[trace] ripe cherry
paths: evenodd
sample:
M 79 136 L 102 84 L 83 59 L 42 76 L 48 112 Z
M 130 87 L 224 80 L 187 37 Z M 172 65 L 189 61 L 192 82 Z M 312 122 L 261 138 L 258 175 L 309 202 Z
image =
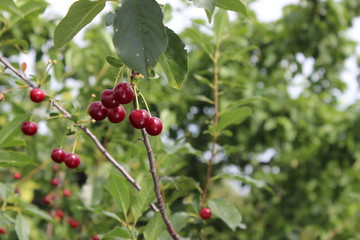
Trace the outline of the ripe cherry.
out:
M 114 123 L 118 123 L 124 120 L 125 116 L 126 116 L 126 112 L 123 106 L 121 105 L 120 105 L 116 108 L 112 109 L 108 109 L 108 111 L 107 116 L 110 122 Z
M 72 168 L 77 168 L 79 166 L 80 162 L 80 157 L 78 155 L 74 154 L 70 153 L 72 154 L 67 154 L 64 161 L 66 166 L 69 168 L 74 169 Z
M 200 217 L 205 220 L 211 218 L 211 212 L 210 208 L 202 208 L 199 213 Z
M 63 196 L 68 197 L 72 196 L 71 195 L 71 191 L 68 189 L 64 189 L 63 192 Z
M 63 219 L 64 215 L 64 212 L 61 210 L 57 210 L 56 213 L 56 217 L 60 219 L 60 220 Z
M 44 91 L 43 91 L 40 89 L 35 88 L 31 90 L 30 95 L 30 99 L 34 102 L 38 103 L 43 101 L 45 99 L 45 95 Z
M 148 123 L 150 117 L 149 116 L 148 112 L 146 110 L 140 109 L 142 110 L 134 110 L 130 113 L 129 118 L 129 120 L 131 124 L 134 128 L 139 129 L 146 127 Z
M 7 232 L 5 228 L 0 228 L 0 234 L 6 234 Z
M 99 240 L 101 239 L 97 236 L 99 235 L 93 235 L 92 238 L 92 240 Z
M 66 152 L 63 150 L 59 148 L 56 148 L 55 150 L 54 148 L 51 154 L 51 157 L 53 161 L 57 163 L 61 163 L 65 160 Z
M 104 107 L 100 101 L 96 101 L 91 104 L 89 108 L 89 114 L 94 120 L 99 121 L 100 121 L 106 118 L 108 109 Z
M 149 135 L 154 136 L 156 136 L 160 134 L 162 130 L 163 127 L 162 122 L 159 118 L 155 117 L 150 117 L 148 123 L 146 127 L 146 131 Z
M 119 103 L 114 97 L 114 91 L 110 89 L 107 89 L 103 91 L 101 95 L 101 102 L 104 107 L 110 109 L 116 108 L 119 104 Z
M 48 205 L 50 204 L 54 197 L 55 196 L 51 193 L 47 195 L 46 195 L 43 200 L 44 203 Z
M 59 182 L 60 181 L 56 178 L 53 178 L 51 181 L 51 185 L 54 186 L 58 186 Z
M 80 225 L 80 223 L 71 217 L 69 217 L 68 220 L 68 222 L 72 228 L 78 228 Z
M 120 83 L 116 85 L 114 89 L 114 99 L 121 104 L 126 104 L 130 103 L 133 99 L 135 94 L 134 93 L 133 89 L 131 88 L 130 84 L 126 83 Z
M 21 178 L 21 173 L 19 172 L 15 172 L 13 175 L 13 179 L 17 180 Z
M 36 134 L 37 130 L 37 124 L 34 122 L 28 121 L 26 121 L 22 123 L 21 129 L 24 134 L 27 135 L 31 136 Z

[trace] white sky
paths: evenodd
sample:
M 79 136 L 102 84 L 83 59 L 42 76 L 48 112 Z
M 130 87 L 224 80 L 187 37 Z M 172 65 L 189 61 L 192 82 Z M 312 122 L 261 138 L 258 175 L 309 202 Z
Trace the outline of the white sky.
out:
M 173 18 L 167 25 L 176 32 L 179 32 L 187 26 L 191 25 L 191 18 L 198 17 L 206 18 L 205 12 L 201 9 L 194 7 L 187 7 L 186 10 L 181 10 L 183 5 L 182 1 L 166 0 L 157 0 L 161 4 L 168 3 L 172 5 L 173 10 Z M 255 11 L 259 20 L 266 22 L 274 21 L 281 17 L 283 7 L 289 4 L 297 3 L 301 0 L 258 0 L 249 6 L 249 7 Z M 354 52 L 354 56 L 346 61 L 346 70 L 342 73 L 341 77 L 348 85 L 348 90 L 343 94 L 339 96 L 343 106 L 346 106 L 354 102 L 355 99 L 359 98 L 358 85 L 356 77 L 359 73 L 356 62 L 356 55 Z M 76 1 L 72 0 L 47 0 L 50 4 L 50 6 L 45 13 L 48 17 L 56 15 L 65 16 L 71 4 Z M 300 93 L 305 80 L 306 73 L 310 71 L 312 66 L 310 59 L 304 59 L 304 77 L 299 77 L 294 81 L 294 85 L 290 89 L 290 95 L 295 97 Z M 360 18 L 357 18 L 354 23 L 354 27 L 348 32 L 348 36 L 352 39 L 358 42 L 357 53 L 360 54 L 360 29 Z M 94 21 L 100 21 L 99 15 Z M 81 31 L 78 39 L 80 41 L 81 35 Z M 179 8 L 179 12 L 175 10 Z M 109 12 L 105 10 L 102 12 Z

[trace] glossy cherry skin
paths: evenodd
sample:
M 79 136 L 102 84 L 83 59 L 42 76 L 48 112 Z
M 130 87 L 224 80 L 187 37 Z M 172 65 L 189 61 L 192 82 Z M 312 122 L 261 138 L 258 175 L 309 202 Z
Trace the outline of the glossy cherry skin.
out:
M 100 101 L 96 101 L 91 104 L 88 111 L 90 116 L 95 120 L 98 121 L 100 121 L 106 118 L 107 117 L 107 113 L 108 109 L 104 107 Z
M 17 180 L 21 178 L 21 173 L 19 172 L 15 172 L 13 175 L 13 179 Z
M 103 91 L 101 95 L 101 102 L 104 107 L 110 109 L 116 108 L 119 104 L 119 102 L 115 100 L 114 95 L 114 91 L 110 89 L 107 89 Z
M 55 150 L 54 148 L 51 154 L 51 157 L 53 161 L 57 163 L 61 163 L 64 162 L 66 154 L 66 153 L 63 149 L 57 148 Z
M 78 155 L 74 154 L 67 154 L 64 161 L 66 166 L 69 168 L 73 169 L 78 167 L 80 163 L 80 157 Z
M 211 212 L 210 208 L 202 208 L 199 213 L 200 217 L 205 220 L 211 218 Z
M 148 123 L 150 117 L 149 116 L 148 112 L 146 110 L 140 109 L 142 110 L 133 110 L 129 115 L 129 120 L 132 126 L 137 129 L 141 129 L 146 127 Z
M 159 118 L 155 117 L 150 117 L 148 123 L 146 127 L 146 131 L 149 135 L 154 136 L 156 136 L 160 134 L 163 128 L 163 126 L 162 122 Z
M 126 116 L 126 112 L 123 106 L 121 105 L 120 105 L 116 108 L 112 109 L 108 109 L 108 111 L 107 116 L 110 122 L 114 123 L 118 123 L 124 120 L 125 116 Z
M 34 122 L 29 121 L 25 121 L 25 123 L 24 121 L 21 127 L 22 132 L 26 135 L 27 135 L 31 136 L 36 134 L 37 132 L 37 124 Z
M 116 85 L 114 89 L 114 99 L 121 104 L 126 104 L 130 103 L 133 99 L 135 94 L 134 93 L 133 89 L 131 88 L 130 84 L 126 83 L 120 83 Z
M 30 91 L 30 99 L 34 102 L 38 103 L 43 101 L 44 100 L 46 96 L 44 92 L 40 89 L 35 88 Z
M 63 196 L 68 197 L 72 196 L 71 195 L 71 191 L 68 189 L 64 189 L 63 192 Z

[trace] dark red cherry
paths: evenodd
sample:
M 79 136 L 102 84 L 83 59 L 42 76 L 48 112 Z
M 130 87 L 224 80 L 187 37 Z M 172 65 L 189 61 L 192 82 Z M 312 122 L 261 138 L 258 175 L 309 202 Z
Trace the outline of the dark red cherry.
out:
M 22 132 L 26 135 L 30 135 L 31 136 L 36 134 L 37 132 L 37 124 L 34 122 L 29 121 L 25 121 L 25 123 L 24 121 L 21 127 Z
M 106 118 L 107 116 L 107 108 L 104 107 L 100 101 L 96 101 L 91 104 L 89 108 L 89 114 L 94 120 L 99 121 L 100 121 Z
M 149 116 L 148 112 L 146 110 L 140 109 L 142 110 L 134 110 L 130 113 L 129 118 L 129 120 L 132 126 L 137 129 L 145 128 L 147 125 L 150 117 Z
M 155 117 L 150 117 L 148 123 L 146 127 L 146 131 L 149 135 L 154 136 L 156 136 L 160 134 L 162 130 L 163 127 L 162 122 L 159 118 Z
M 202 208 L 199 213 L 200 217 L 205 220 L 211 218 L 211 212 L 210 208 Z
M 108 111 L 107 116 L 110 122 L 114 123 L 118 123 L 124 120 L 125 116 L 126 116 L 126 112 L 123 106 L 121 105 L 120 105 L 116 108 L 112 109 L 108 109 Z
M 54 148 L 51 154 L 51 157 L 53 161 L 57 163 L 61 163 L 65 160 L 66 152 L 64 150 L 57 148 L 55 150 Z
M 79 166 L 80 162 L 80 157 L 78 155 L 74 154 L 70 153 L 72 154 L 67 154 L 64 161 L 66 166 L 69 168 L 74 169 L 72 168 L 77 168 Z
M 30 91 L 30 99 L 34 102 L 38 103 L 43 101 L 44 100 L 46 95 L 45 95 L 44 91 L 43 91 L 40 89 L 35 88 Z
M 120 83 L 116 85 L 114 89 L 114 99 L 121 104 L 127 104 L 129 103 L 133 100 L 134 96 L 134 92 L 129 83 Z
M 119 104 L 119 102 L 115 100 L 114 95 L 114 91 L 110 89 L 107 89 L 103 91 L 101 95 L 101 102 L 104 107 L 110 109 L 116 108 Z

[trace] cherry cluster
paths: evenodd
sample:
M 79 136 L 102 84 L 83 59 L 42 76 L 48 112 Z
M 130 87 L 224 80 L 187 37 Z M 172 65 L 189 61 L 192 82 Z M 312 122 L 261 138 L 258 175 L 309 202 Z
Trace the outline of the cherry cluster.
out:
M 67 167 L 73 169 L 78 167 L 80 163 L 80 158 L 78 155 L 71 153 L 67 154 L 64 150 L 59 148 L 56 148 L 52 150 L 51 157 L 53 161 L 60 164 L 60 163 L 64 162 Z
M 107 117 L 111 123 L 118 123 L 124 120 L 126 112 L 122 104 L 127 104 L 133 101 L 135 94 L 130 84 L 126 83 L 118 83 L 114 89 L 107 89 L 103 91 L 101 95 L 100 100 L 92 103 L 89 108 L 89 114 L 94 120 L 98 121 L 102 121 Z M 151 117 L 149 113 L 143 109 L 138 110 L 133 110 L 129 115 L 129 120 L 131 124 L 134 128 L 139 129 L 145 128 L 147 133 L 152 136 L 156 136 L 160 134 L 162 130 L 162 122 L 159 118 L 155 117 Z

